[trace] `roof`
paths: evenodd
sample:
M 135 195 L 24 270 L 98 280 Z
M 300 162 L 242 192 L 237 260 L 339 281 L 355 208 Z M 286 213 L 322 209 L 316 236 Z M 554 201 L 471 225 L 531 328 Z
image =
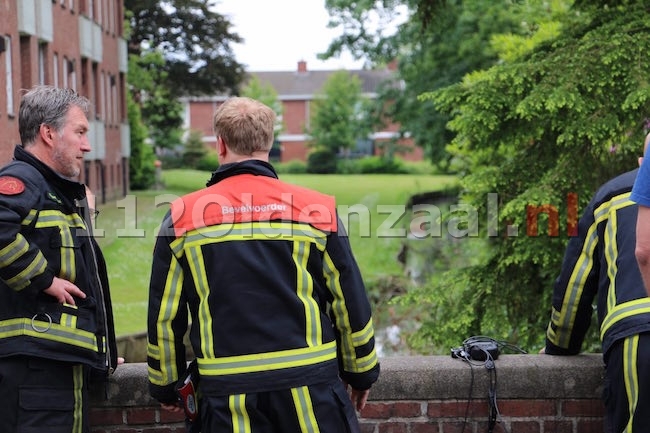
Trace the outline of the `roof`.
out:
M 293 97 L 300 97 L 322 93 L 322 89 L 325 83 L 330 76 L 339 71 L 331 70 L 317 70 L 319 71 L 261 72 L 251 72 L 250 74 L 257 77 L 262 84 L 270 84 L 276 91 L 281 99 L 290 99 Z M 362 93 L 367 94 L 375 94 L 381 82 L 392 77 L 394 73 L 387 70 L 348 70 L 349 74 L 359 77 L 362 87 Z
M 271 85 L 277 93 L 280 100 L 302 100 L 313 99 L 314 95 L 321 93 L 325 83 L 331 75 L 342 70 L 323 70 L 309 71 L 306 67 L 306 62 L 300 61 L 297 70 L 291 71 L 254 71 L 248 72 L 249 76 L 256 76 L 263 85 Z M 391 78 L 395 75 L 395 71 L 388 68 L 378 69 L 345 70 L 351 75 L 359 77 L 362 87 L 362 93 L 366 95 L 375 96 L 379 85 L 384 81 Z M 190 97 L 185 99 L 195 101 L 217 101 L 226 99 L 229 95 L 221 94 L 222 95 Z

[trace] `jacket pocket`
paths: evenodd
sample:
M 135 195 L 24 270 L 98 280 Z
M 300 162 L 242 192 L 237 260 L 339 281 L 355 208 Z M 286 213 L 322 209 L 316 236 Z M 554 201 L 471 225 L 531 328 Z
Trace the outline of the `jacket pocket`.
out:
M 39 320 L 50 320 L 63 326 L 85 330 L 91 332 L 95 332 L 97 328 L 96 321 L 96 310 L 97 304 L 95 298 L 88 296 L 84 299 L 77 299 L 75 305 L 52 303 L 42 305 L 35 317 Z
M 72 429 L 74 422 L 74 398 L 72 389 L 40 387 L 38 388 L 19 388 L 19 395 L 18 433 L 40 433 L 44 432 L 53 433 L 69 433 Z

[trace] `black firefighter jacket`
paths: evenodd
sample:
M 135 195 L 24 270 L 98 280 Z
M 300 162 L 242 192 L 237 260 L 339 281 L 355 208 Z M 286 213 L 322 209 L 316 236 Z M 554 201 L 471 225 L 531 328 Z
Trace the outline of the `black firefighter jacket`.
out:
M 105 261 L 92 235 L 87 209 L 84 205 L 85 185 L 62 178 L 19 146 L 15 149 L 14 160 L 0 170 L 0 357 L 19 355 L 33 356 L 87 365 L 93 369 L 94 376 L 100 377 L 115 368 L 117 358 L 111 305 Z M 76 305 L 59 304 L 55 298 L 44 293 L 55 276 L 71 281 L 87 295 L 86 299 L 75 299 Z
M 552 315 L 547 331 L 546 354 L 571 355 L 579 353 L 593 315 L 593 303 L 597 301 L 597 314 L 603 353 L 605 357 L 614 342 L 638 333 L 650 331 L 650 304 L 635 257 L 637 205 L 629 199 L 638 168 L 618 176 L 605 183 L 593 197 L 578 222 L 578 235 L 569 240 L 560 274 L 555 283 L 552 302 Z
M 174 402 L 173 386 L 185 370 L 186 360 L 183 338 L 188 326 L 188 306 L 191 317 L 190 340 L 198 362 L 202 394 L 224 395 L 267 391 L 328 382 L 341 378 L 356 389 L 368 389 L 377 379 L 379 371 L 370 306 L 362 279 L 341 223 L 336 214 L 334 199 L 314 191 L 281 182 L 270 165 L 259 160 L 220 166 L 205 188 L 175 200 L 162 225 L 156 243 L 151 277 L 148 320 L 148 362 L 151 394 L 161 402 Z

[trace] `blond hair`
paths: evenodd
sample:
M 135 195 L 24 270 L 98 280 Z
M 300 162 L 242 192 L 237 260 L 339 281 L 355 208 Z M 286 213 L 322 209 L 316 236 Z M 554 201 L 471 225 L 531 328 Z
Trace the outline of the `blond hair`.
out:
M 236 154 L 249 156 L 257 152 L 269 152 L 273 144 L 274 138 L 275 113 L 271 108 L 259 101 L 246 97 L 233 97 L 228 99 L 216 109 L 213 118 L 213 130 L 216 136 L 222 138 L 228 148 Z

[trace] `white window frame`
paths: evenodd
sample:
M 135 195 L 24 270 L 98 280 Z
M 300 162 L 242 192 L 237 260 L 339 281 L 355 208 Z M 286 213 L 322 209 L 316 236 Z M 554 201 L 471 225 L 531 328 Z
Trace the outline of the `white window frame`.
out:
M 53 82 L 54 86 L 58 87 L 59 85 L 59 60 L 58 53 L 54 53 L 53 56 Z
M 8 115 L 14 115 L 13 78 L 12 51 L 12 40 L 10 35 L 4 36 L 5 48 L 5 63 L 6 93 L 7 103 L 6 107 Z

